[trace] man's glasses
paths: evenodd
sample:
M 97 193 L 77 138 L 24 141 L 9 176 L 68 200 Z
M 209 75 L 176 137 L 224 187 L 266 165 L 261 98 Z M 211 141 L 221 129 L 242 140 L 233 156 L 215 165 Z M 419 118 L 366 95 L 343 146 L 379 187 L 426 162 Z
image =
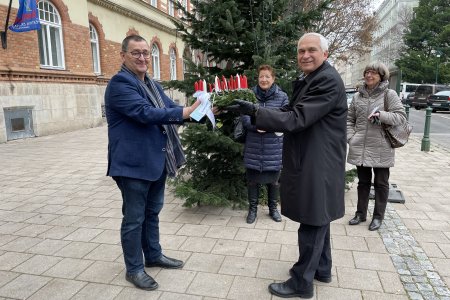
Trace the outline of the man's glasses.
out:
M 150 52 L 144 51 L 145 52 L 133 51 L 131 52 L 129 52 L 133 58 L 139 59 L 141 56 L 142 55 L 144 59 L 146 59 L 150 58 Z

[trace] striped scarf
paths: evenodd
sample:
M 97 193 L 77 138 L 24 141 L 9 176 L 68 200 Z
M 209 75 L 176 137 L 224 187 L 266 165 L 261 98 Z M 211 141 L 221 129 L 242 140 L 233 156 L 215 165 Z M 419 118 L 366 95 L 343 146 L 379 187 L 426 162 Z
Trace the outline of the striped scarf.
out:
M 167 173 L 169 177 L 175 177 L 177 169 L 183 165 L 186 161 L 180 140 L 177 131 L 176 126 L 172 124 L 163 124 L 162 126 L 166 132 L 168 137 L 166 149 L 166 167 Z M 151 78 L 146 73 L 145 78 L 145 82 L 143 82 L 130 70 L 124 65 L 122 65 L 121 71 L 126 72 L 130 74 L 135 77 L 141 86 L 146 91 L 148 100 L 157 108 L 164 108 L 165 105 L 157 88 L 155 84 Z

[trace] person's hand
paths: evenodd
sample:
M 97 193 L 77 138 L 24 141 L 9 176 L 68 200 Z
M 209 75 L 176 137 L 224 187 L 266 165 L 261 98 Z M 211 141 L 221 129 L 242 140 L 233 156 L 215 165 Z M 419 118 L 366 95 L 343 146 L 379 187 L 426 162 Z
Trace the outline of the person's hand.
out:
M 239 99 L 237 99 L 232 102 L 236 104 L 227 107 L 225 108 L 229 111 L 251 116 L 256 116 L 257 112 L 259 108 L 259 105 L 251 102 Z
M 195 103 L 190 106 L 186 107 L 183 108 L 183 119 L 187 119 L 189 118 L 191 113 L 201 104 L 201 101 L 199 100 L 198 99 Z
M 380 117 L 380 113 L 381 112 L 377 111 L 375 112 L 371 114 L 370 114 L 368 118 L 371 123 L 374 124 L 380 125 L 381 123 L 379 117 Z
M 217 107 L 212 107 L 212 111 L 214 115 L 219 115 L 221 112 L 221 110 Z

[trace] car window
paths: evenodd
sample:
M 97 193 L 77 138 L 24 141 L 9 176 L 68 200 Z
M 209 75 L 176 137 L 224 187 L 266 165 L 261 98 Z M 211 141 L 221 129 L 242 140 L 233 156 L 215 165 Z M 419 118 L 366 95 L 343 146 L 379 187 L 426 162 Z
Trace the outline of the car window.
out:
M 416 94 L 431 94 L 432 92 L 432 87 L 430 86 L 421 85 L 423 86 L 419 86 L 416 91 Z
M 353 92 L 346 92 L 347 98 L 349 99 L 353 97 L 356 93 L 356 91 L 351 91 Z
M 450 96 L 450 90 L 445 90 L 447 91 L 441 91 L 436 93 L 435 95 L 443 95 Z
M 417 86 L 410 85 L 406 85 L 405 90 L 405 92 L 414 92 L 417 88 Z
M 440 91 L 447 90 L 450 88 L 446 87 L 438 86 L 440 87 L 436 87 L 436 91 L 439 92 Z

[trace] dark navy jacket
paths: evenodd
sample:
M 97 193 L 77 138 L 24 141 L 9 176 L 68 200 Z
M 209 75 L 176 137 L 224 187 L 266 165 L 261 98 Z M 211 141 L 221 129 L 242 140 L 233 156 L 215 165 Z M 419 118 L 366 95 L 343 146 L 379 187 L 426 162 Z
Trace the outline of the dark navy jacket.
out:
M 247 169 L 251 169 L 259 171 L 278 171 L 281 169 L 282 161 L 282 157 L 283 137 L 281 133 L 276 134 L 272 132 L 261 133 L 256 130 L 256 126 L 251 124 L 249 116 L 241 116 L 244 127 L 247 129 L 247 133 L 244 150 L 244 165 Z M 265 93 L 260 89 L 256 87 L 252 89 L 257 97 L 259 105 L 262 107 L 273 108 L 279 108 L 288 104 L 288 99 L 287 94 L 280 89 L 276 84 L 273 84 L 271 88 Z
M 179 124 L 183 122 L 182 114 L 183 108 L 177 105 L 165 95 L 160 85 L 154 82 L 167 108 L 156 108 L 147 97 L 144 88 L 138 84 L 140 80 L 125 72 L 120 72 L 109 81 L 105 94 L 105 105 L 109 139 L 108 150 L 108 176 L 121 176 L 152 181 L 159 179 L 165 167 L 167 135 L 161 124 Z

